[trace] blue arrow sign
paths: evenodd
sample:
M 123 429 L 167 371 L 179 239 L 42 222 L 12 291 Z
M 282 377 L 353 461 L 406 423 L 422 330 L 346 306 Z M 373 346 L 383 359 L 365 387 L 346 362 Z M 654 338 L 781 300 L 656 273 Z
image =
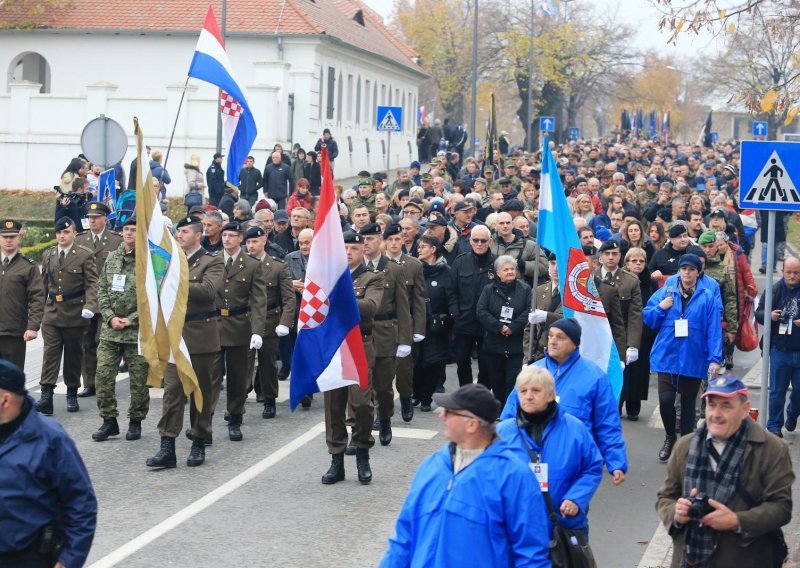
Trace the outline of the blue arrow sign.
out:
M 539 126 L 540 132 L 555 132 L 555 117 L 541 116 L 539 122 Z
M 797 183 L 800 179 L 800 143 L 791 142 L 743 141 L 741 147 L 740 195 L 739 199 L 740 207 L 747 208 L 773 210 L 800 211 L 800 196 Z
M 766 137 L 768 133 L 768 123 L 765 121 L 753 121 L 753 135 L 760 137 Z
M 711 142 L 714 143 L 718 142 L 719 136 L 718 132 L 714 131 L 712 131 L 710 135 L 711 137 Z
M 580 137 L 580 128 L 578 127 L 570 127 L 569 130 L 569 139 L 572 140 L 578 140 Z
M 402 107 L 386 106 L 377 106 L 377 114 L 376 127 L 378 131 L 385 132 L 402 132 Z

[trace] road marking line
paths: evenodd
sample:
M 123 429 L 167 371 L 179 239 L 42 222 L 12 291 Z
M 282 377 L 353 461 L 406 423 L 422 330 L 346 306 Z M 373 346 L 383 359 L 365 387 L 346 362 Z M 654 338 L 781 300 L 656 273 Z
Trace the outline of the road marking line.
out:
M 663 429 L 663 422 L 660 413 L 659 407 L 656 406 L 649 420 L 648 424 L 650 428 Z
M 109 568 L 117 564 L 198 514 L 263 473 L 268 469 L 281 461 L 325 431 L 325 422 L 320 422 L 306 432 L 280 448 L 262 460 L 194 502 L 92 564 L 89 568 Z
M 647 548 L 638 565 L 638 568 L 667 568 L 670 566 L 672 557 L 672 540 L 664 527 L 663 523 L 659 523 L 655 532 L 649 543 Z
M 395 427 L 393 430 L 393 437 L 424 440 L 432 440 L 438 433 L 437 431 L 424 429 L 399 427 Z

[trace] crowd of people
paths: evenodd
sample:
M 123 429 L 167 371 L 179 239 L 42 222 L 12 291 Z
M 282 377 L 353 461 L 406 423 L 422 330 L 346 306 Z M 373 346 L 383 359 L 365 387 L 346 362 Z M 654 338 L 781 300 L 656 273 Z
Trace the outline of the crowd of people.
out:
M 795 429 L 800 405 L 792 326 L 800 325 L 800 262 L 778 249 L 784 276 L 773 291 L 774 361 L 767 434 L 748 419 L 747 391 L 735 377 L 719 375 L 733 368 L 733 353 L 758 293 L 750 263 L 761 216 L 737 206 L 739 148 L 734 143 L 705 147 L 643 140 L 572 141 L 552 147 L 575 227 L 624 367 L 622 393 L 617 401 L 605 372 L 580 354 L 582 329 L 575 319 L 564 319 L 556 257 L 536 243 L 542 155 L 505 145 L 487 156 L 463 157 L 448 144 L 431 144 L 429 163 L 414 162 L 393 174 L 361 171 L 354 186 L 334 185 L 369 370 L 369 388 L 354 386 L 324 393 L 327 445 L 332 462 L 321 483 L 332 484 L 345 480 L 345 455 L 355 455 L 359 482 L 372 481 L 369 453 L 375 443 L 391 444 L 396 390 L 403 422 L 436 408 L 451 444 L 420 466 L 382 565 L 408 566 L 433 557 L 437 566 L 450 566 L 470 550 L 497 565 L 548 565 L 550 537 L 559 526 L 580 543 L 588 543 L 588 508 L 605 466 L 615 486 L 624 482 L 629 464 L 620 417 L 637 422 L 654 373 L 666 439 L 656 457 L 669 464 L 668 479 L 659 494 L 658 511 L 692 562 L 724 557 L 709 544 L 710 529 L 736 544 L 746 538 L 759 544 L 748 548 L 755 557 L 771 546 L 783 519 L 793 476 L 785 447 L 775 438 Z M 188 467 L 201 466 L 213 441 L 212 417 L 225 382 L 225 414 L 230 442 L 242 441 L 246 396 L 255 389 L 265 419 L 277 418 L 279 381 L 288 379 L 322 181 L 321 147 L 325 146 L 332 170 L 339 150 L 328 129 L 309 152 L 296 143 L 289 153 L 276 143 L 262 172 L 248 156 L 235 185 L 227 182 L 219 152 L 203 175 L 197 155 L 186 164 L 185 217 L 166 221 L 189 263 L 190 281 L 184 337 L 205 403 L 200 410 L 190 403 Z M 11 219 L 0 222 L 4 293 L 0 300 L 0 358 L 24 369 L 26 344 L 42 331 L 44 349 L 39 402 L 27 397 L 13 370 L 7 387 L 0 371 L 0 401 L 10 391 L 16 426 L 33 409 L 46 416 L 54 413 L 54 390 L 63 356 L 67 412 L 80 411 L 79 399 L 95 396 L 102 424 L 92 437 L 98 443 L 120 434 L 114 380 L 122 367 L 130 374 L 127 440 L 139 440 L 149 409 L 146 363 L 137 350 L 136 256 L 135 161 L 117 205 L 114 228 L 107 220 L 113 208 L 92 199 L 91 164 L 76 157 L 62 175 L 55 215 L 56 245 L 44 253 L 40 269 L 19 251 L 20 223 Z M 177 467 L 175 440 L 184 428 L 185 398 L 175 364 L 164 375 L 159 449 L 146 466 L 167 469 Z M 735 481 L 748 443 L 769 453 L 758 466 L 780 487 L 765 494 L 766 480 L 746 479 L 749 495 L 737 493 Z M 699 491 L 711 495 L 711 511 L 696 528 L 686 508 Z M 171 180 L 156 150 L 149 164 L 160 197 Z M 445 393 L 446 365 L 455 364 L 459 390 Z M 777 240 L 785 241 L 787 215 L 778 215 Z M 778 266 L 767 267 L 762 249 L 760 271 L 772 273 Z M 757 523 L 773 508 L 777 515 L 762 526 Z M 795 387 L 784 417 L 788 384 Z M 302 399 L 303 409 L 314 404 L 310 394 Z M 728 515 L 746 509 L 759 515 Z M 708 423 L 695 433 L 699 416 Z M 486 534 L 470 527 L 493 526 Z

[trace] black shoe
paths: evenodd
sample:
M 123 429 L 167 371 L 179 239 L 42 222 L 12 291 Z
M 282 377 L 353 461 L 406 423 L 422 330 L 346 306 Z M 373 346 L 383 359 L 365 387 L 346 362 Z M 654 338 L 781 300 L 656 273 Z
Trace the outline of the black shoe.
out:
M 404 422 L 410 422 L 413 418 L 414 413 L 414 409 L 412 403 L 411 398 L 400 397 L 401 409 L 401 415 Z
M 291 368 L 281 367 L 280 371 L 278 373 L 278 380 L 280 381 L 284 381 L 288 379 L 291 372 Z
M 188 467 L 194 467 L 199 466 L 203 464 L 205 460 L 205 445 L 203 441 L 199 440 L 194 440 L 186 463 Z
M 309 409 L 311 406 L 313 398 L 313 395 L 304 395 L 301 400 L 301 407 L 305 409 Z
M 226 410 L 223 417 L 224 421 L 229 422 L 231 417 L 231 414 L 227 411 Z
M 363 484 L 369 484 L 372 480 L 372 473 L 369 461 L 369 450 L 365 448 L 357 448 L 356 461 L 358 477 L 358 481 Z
M 262 418 L 267 419 L 272 419 L 276 417 L 276 403 L 275 399 L 265 399 L 263 412 L 262 413 Z
M 797 416 L 792 416 L 787 413 L 787 416 L 784 427 L 788 432 L 794 432 L 796 428 L 798 419 Z
M 628 420 L 634 422 L 638 421 L 639 419 L 639 415 L 637 414 L 628 414 L 627 417 Z
M 36 404 L 36 410 L 43 415 L 52 415 L 54 411 L 53 406 L 53 395 L 54 387 L 50 386 L 43 386 L 41 391 L 40 400 Z
M 344 458 L 344 454 L 334 454 L 332 457 L 331 464 L 328 471 L 322 476 L 321 484 L 333 484 L 345 480 Z
M 770 433 L 780 438 L 783 438 L 783 435 L 781 431 L 779 430 L 777 431 L 769 430 Z
M 95 441 L 105 441 L 111 436 L 119 435 L 120 434 L 118 423 L 116 418 L 105 418 L 100 428 L 92 434 L 92 439 Z
M 661 449 L 659 452 L 658 459 L 663 462 L 667 461 L 669 458 L 676 442 L 677 437 L 667 435 Z
M 758 272 L 762 274 L 766 274 L 766 267 L 762 266 L 763 267 L 759 267 Z
M 357 447 L 352 437 L 352 435 L 350 439 L 350 440 L 345 450 L 345 455 L 351 456 L 356 455 L 357 451 Z
M 80 408 L 79 405 L 77 395 L 77 387 L 71 387 L 67 389 L 66 401 L 67 407 L 67 412 L 73 413 L 78 412 Z
M 135 420 L 130 420 L 128 430 L 126 434 L 126 440 L 131 441 L 139 440 L 141 437 L 141 421 Z
M 242 417 L 241 415 L 232 415 L 228 425 L 229 439 L 235 442 L 242 441 L 243 435 L 240 428 Z
M 195 440 L 194 436 L 193 436 L 191 427 L 186 429 L 185 434 L 187 438 L 191 441 Z M 203 440 L 205 444 L 205 446 L 209 446 L 213 445 L 213 435 L 209 435 L 208 437 Z
M 419 406 L 420 402 L 420 400 L 413 396 L 411 398 L 411 403 L 412 407 L 416 407 Z
M 435 393 L 439 394 L 444 393 L 445 393 L 445 389 L 444 386 L 439 386 L 435 389 Z
M 77 396 L 80 398 L 84 398 L 91 397 L 96 395 L 96 388 L 92 386 L 93 387 L 87 387 L 83 389 L 79 392 Z
M 377 414 L 377 408 L 376 410 L 376 414 L 373 422 L 372 429 L 374 431 L 380 430 L 380 420 Z
M 257 403 L 262 403 L 262 405 L 265 401 L 265 398 L 263 394 L 259 393 L 257 395 Z
M 379 441 L 382 446 L 388 446 L 392 440 L 392 436 L 391 419 L 387 419 L 385 420 L 380 420 L 379 429 Z
M 421 412 L 431 412 L 432 408 L 430 403 L 421 403 L 420 408 Z
M 175 468 L 177 464 L 175 450 L 175 438 L 161 437 L 161 444 L 160 449 L 155 456 L 147 459 L 146 464 L 148 467 L 163 468 Z

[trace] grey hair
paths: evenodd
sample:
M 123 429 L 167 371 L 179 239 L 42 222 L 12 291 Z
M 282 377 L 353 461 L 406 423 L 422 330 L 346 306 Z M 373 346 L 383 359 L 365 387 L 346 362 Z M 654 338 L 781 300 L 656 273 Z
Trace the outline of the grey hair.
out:
M 512 256 L 508 255 L 501 255 L 495 260 L 494 264 L 494 268 L 496 273 L 500 272 L 501 268 L 507 264 L 513 264 L 516 268 L 517 262 Z
M 241 199 L 235 204 L 234 208 L 239 209 L 244 216 L 249 216 L 252 210 L 249 202 L 245 199 Z
M 211 219 L 215 220 L 218 224 L 222 224 L 223 222 L 223 218 L 220 212 L 218 211 L 210 211 L 205 214 L 205 218 L 207 219 Z
M 496 434 L 496 422 L 489 422 L 479 417 L 473 415 L 468 417 L 477 421 L 480 427 L 484 434 L 492 438 L 494 438 Z M 436 407 L 435 412 L 439 418 L 442 418 L 444 414 L 447 409 L 443 407 Z
M 553 376 L 546 368 L 533 366 L 527 366 L 522 368 L 516 379 L 516 386 L 518 390 L 524 385 L 533 384 L 543 387 L 548 394 L 555 392 L 555 384 Z

